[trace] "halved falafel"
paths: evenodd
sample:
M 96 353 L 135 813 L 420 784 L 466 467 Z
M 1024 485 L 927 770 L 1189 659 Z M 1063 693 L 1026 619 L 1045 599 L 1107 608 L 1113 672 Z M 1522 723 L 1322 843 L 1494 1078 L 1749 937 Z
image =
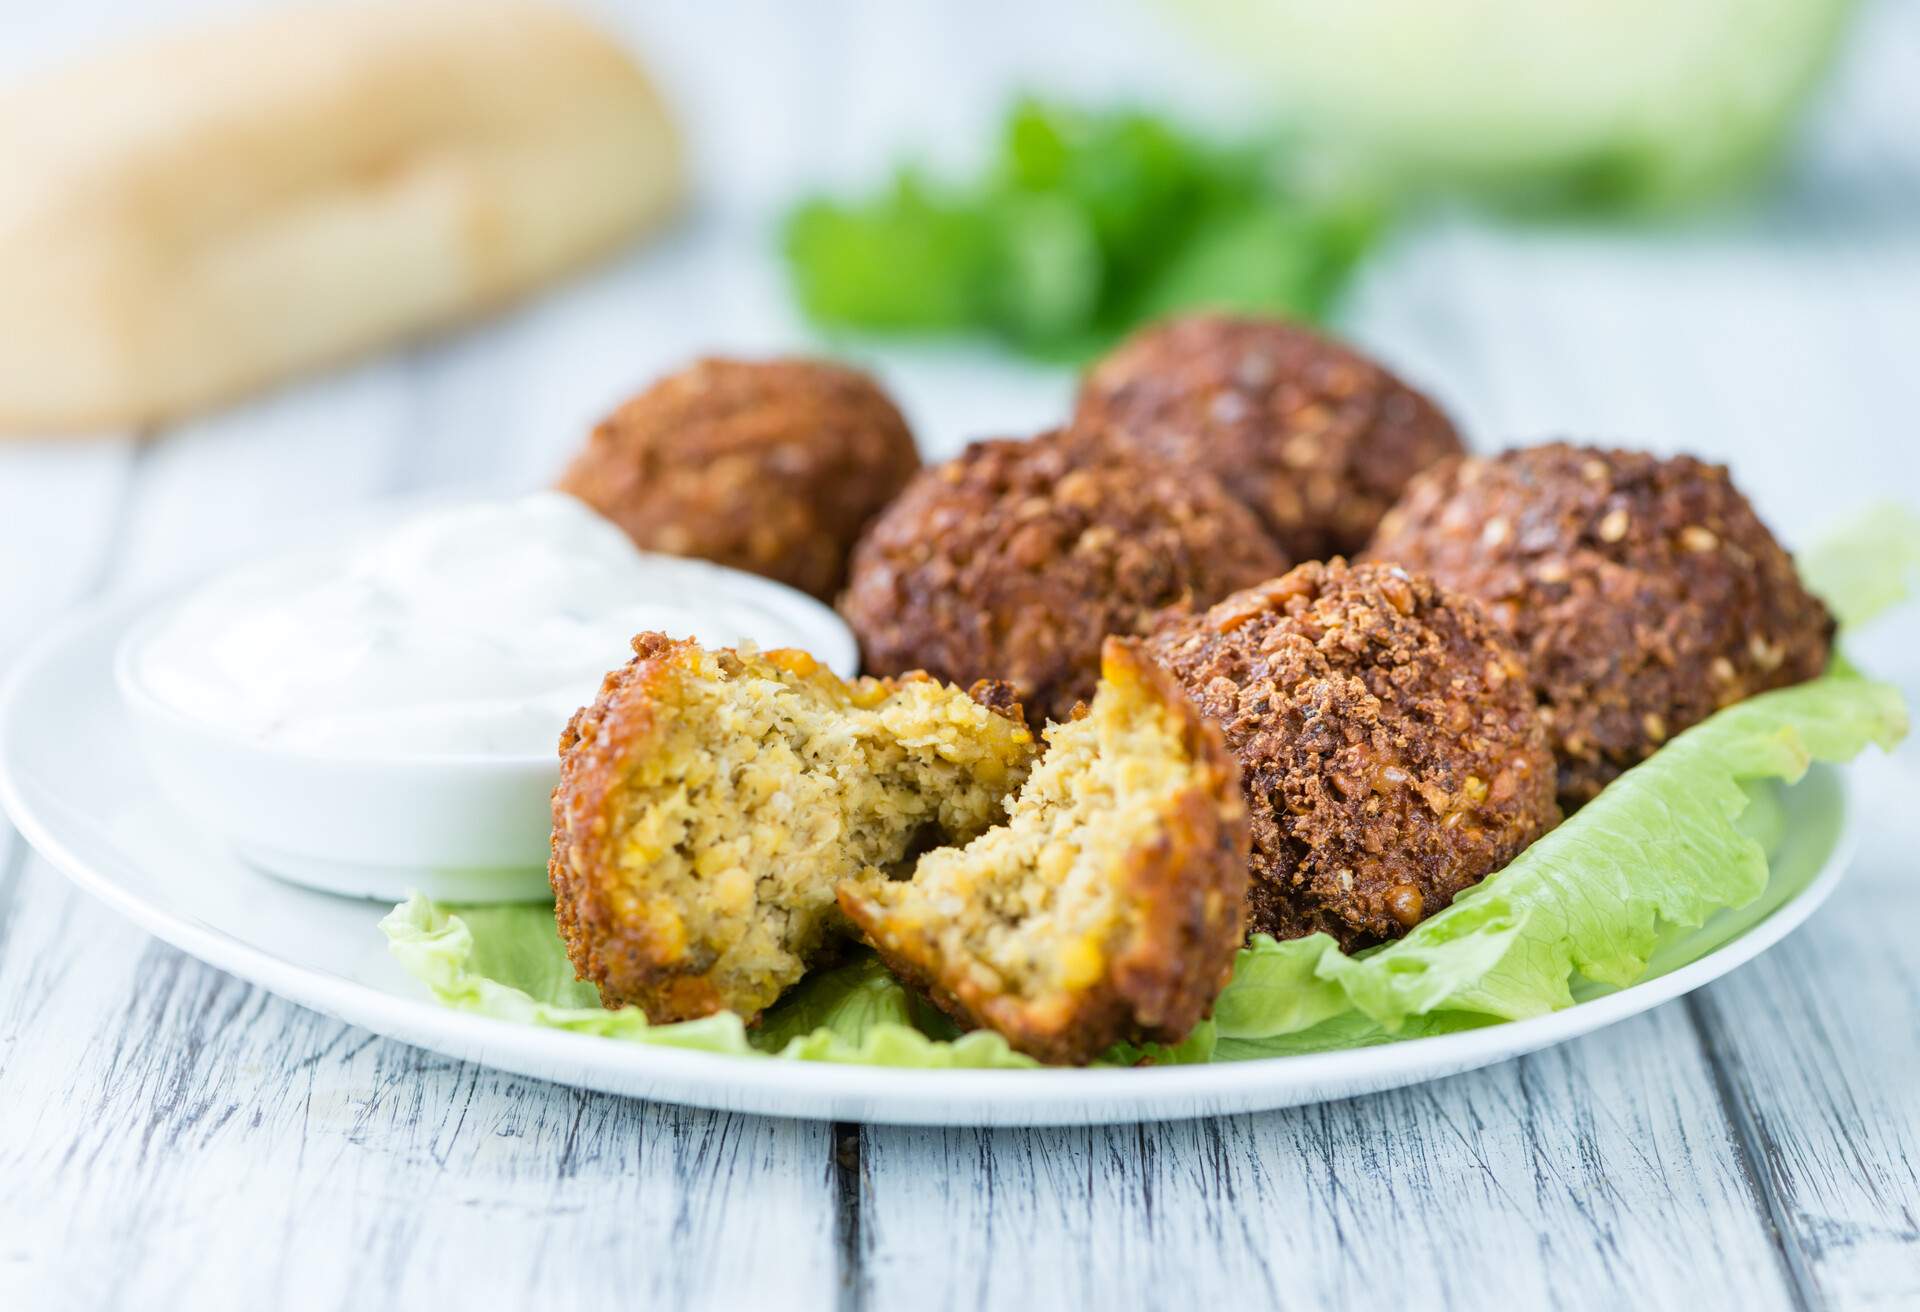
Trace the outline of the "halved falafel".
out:
M 1825 667 L 1835 624 L 1822 603 L 1805 589 L 1789 556 L 1732 483 L 1725 468 L 1693 459 L 1552 443 L 1487 457 L 1445 462 L 1414 480 L 1402 501 L 1386 516 L 1366 556 L 1431 574 L 1447 586 L 1479 599 L 1518 640 L 1558 762 L 1560 802 L 1569 811 L 1590 800 L 1612 779 L 1712 712 L 1755 693 L 1816 677 Z
M 916 668 L 962 683 L 983 678 L 1008 681 L 1031 713 L 1062 720 L 1095 690 L 1104 638 L 1145 634 L 1167 608 L 1196 609 L 1284 569 L 1287 561 L 1253 515 L 1205 473 L 1054 433 L 1028 441 L 980 441 L 947 463 L 924 470 L 876 520 L 855 549 L 848 587 L 839 607 L 858 636 L 867 668 L 882 675 Z
M 1349 950 L 1398 937 L 1510 860 L 1557 821 L 1552 757 L 1534 707 L 1525 669 L 1511 639 L 1471 600 L 1397 567 L 1336 561 L 1300 565 L 1284 576 L 1226 599 L 1203 615 L 1169 622 L 1145 646 L 1223 732 L 1240 765 L 1252 827 L 1250 928 L 1285 940 L 1325 930 Z
M 1257 513 L 1280 546 L 1295 561 L 1350 555 L 1363 547 L 1377 522 L 1416 472 L 1463 448 L 1454 426 L 1433 402 L 1367 356 L 1291 322 L 1206 312 L 1170 319 L 1140 330 L 1094 366 L 1081 384 L 1074 429 L 1211 474 Z
M 716 652 L 648 633 L 563 738 L 551 863 L 557 922 L 579 974 L 597 984 L 606 1005 L 638 1004 L 653 1021 L 688 1019 L 730 1008 L 751 1020 L 853 930 L 836 906 L 872 938 L 883 957 L 966 1024 L 993 1026 L 1018 1049 L 1050 1061 L 1085 1061 L 1121 1039 L 1179 1041 L 1212 1004 L 1242 940 L 1248 835 L 1235 767 L 1220 738 L 1166 677 L 1116 642 L 1092 713 L 1049 731 L 1051 746 L 1038 766 L 1033 737 L 994 687 L 968 694 L 925 677 L 844 683 L 800 652 Z
M 1178 1042 L 1209 1012 L 1243 940 L 1249 838 L 1236 767 L 1216 727 L 1204 720 L 1167 675 L 1145 663 L 1133 645 L 1109 639 L 1093 704 L 1076 719 L 1047 728 L 1048 748 L 1008 807 L 1009 820 L 964 845 L 927 852 L 906 881 L 870 874 L 840 884 L 839 904 L 896 973 L 918 985 L 963 1025 L 992 1027 L 1018 1049 L 1049 1062 L 1084 1063 L 1120 1040 Z
M 628 401 L 600 424 L 556 485 L 614 521 L 643 549 L 703 558 L 761 574 L 830 600 L 844 581 L 848 554 L 860 531 L 920 467 L 914 439 L 898 409 L 870 376 L 842 365 L 803 359 L 752 361 L 711 358 L 666 376 Z
M 693 1018 L 730 1008 L 751 1020 L 833 946 L 834 888 L 845 877 L 898 864 L 928 841 L 965 841 L 1002 818 L 1001 802 L 1024 778 L 1037 746 L 1018 712 L 990 709 L 995 690 L 981 689 L 982 699 L 925 677 L 845 683 L 801 651 L 706 651 L 691 642 L 642 633 L 631 662 L 608 675 L 595 702 L 575 716 L 561 739 L 561 781 L 554 794 L 550 871 L 559 929 L 580 976 L 597 984 L 607 1005 L 637 1004 L 656 1022 Z

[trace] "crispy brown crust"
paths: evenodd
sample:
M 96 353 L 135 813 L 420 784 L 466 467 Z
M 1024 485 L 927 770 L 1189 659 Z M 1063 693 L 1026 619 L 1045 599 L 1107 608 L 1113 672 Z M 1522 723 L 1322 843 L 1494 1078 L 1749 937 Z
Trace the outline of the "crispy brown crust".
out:
M 1137 333 L 1092 369 L 1081 386 L 1074 427 L 1213 474 L 1257 512 L 1280 545 L 1296 561 L 1358 552 L 1414 473 L 1463 447 L 1453 425 L 1431 401 L 1366 356 L 1288 322 L 1201 313 L 1165 321 Z
M 660 692 L 693 668 L 699 652 L 698 644 L 645 632 L 633 639 L 634 658 L 604 677 L 597 699 L 574 715 L 559 739 L 561 778 L 552 795 L 553 826 L 549 868 L 558 930 L 579 977 L 597 984 L 608 1007 L 635 1002 L 656 1022 L 699 1017 L 723 1009 L 726 1003 L 709 979 L 694 973 L 659 941 L 645 918 L 622 914 L 607 897 L 615 837 L 612 815 L 615 798 L 636 760 L 658 739 Z
M 968 696 L 977 703 L 1003 717 L 1022 725 L 1026 724 L 1025 711 L 1013 686 L 1003 681 L 980 679 L 973 682 L 967 689 Z M 898 677 L 931 677 L 922 670 Z
M 559 739 L 560 781 L 553 793 L 549 875 L 555 898 L 556 924 L 579 978 L 595 983 L 607 1007 L 636 1004 L 656 1023 L 697 1018 L 728 1008 L 732 1002 L 637 909 L 614 902 L 617 834 L 614 819 L 622 791 L 637 762 L 654 750 L 677 701 L 670 693 L 675 681 L 697 672 L 703 652 L 696 642 L 646 632 L 633 638 L 634 658 L 604 677 L 597 699 L 574 715 Z M 802 651 L 775 648 L 758 657 L 800 676 L 838 684 L 837 676 Z M 1021 708 L 1007 697 L 1004 687 L 983 682 L 969 692 L 982 706 L 1022 724 Z M 861 680 L 856 689 L 883 689 L 926 676 L 915 673 L 900 680 Z M 724 661 L 736 658 L 728 650 L 714 654 Z
M 1252 827 L 1250 929 L 1284 939 L 1326 930 L 1348 949 L 1396 937 L 1512 858 L 1557 821 L 1553 764 L 1517 651 L 1474 602 L 1391 566 L 1349 566 L 1338 560 L 1299 566 L 1284 577 L 1228 598 L 1203 616 L 1173 622 L 1147 642 L 1147 650 L 1222 728 L 1242 770 Z
M 1804 589 L 1791 560 L 1731 482 L 1725 468 L 1684 456 L 1672 458 L 1554 443 L 1479 459 L 1448 461 L 1416 479 L 1382 526 L 1367 555 L 1421 570 L 1478 599 L 1515 635 L 1528 663 L 1557 758 L 1562 805 L 1574 809 L 1670 737 L 1743 696 L 1815 677 L 1825 668 L 1834 625 L 1824 606 Z
M 1007 680 L 1035 716 L 1062 720 L 1095 686 L 1103 638 L 1144 634 L 1166 608 L 1197 608 L 1283 569 L 1286 561 L 1249 512 L 1203 474 L 1051 434 L 1034 440 L 977 442 L 956 459 L 922 472 L 861 538 L 840 609 L 859 636 L 867 668 L 881 675 L 918 667 L 961 685 L 982 677 Z
M 991 1027 L 1017 1049 L 1048 1063 L 1084 1065 L 1119 1042 L 1179 1042 L 1206 1016 L 1231 975 L 1235 955 L 1244 939 L 1249 835 L 1238 770 L 1217 726 L 1202 717 L 1169 676 L 1143 660 L 1135 644 L 1110 638 L 1103 650 L 1103 678 L 1137 683 L 1175 717 L 1195 770 L 1192 783 L 1168 802 L 1156 840 L 1128 852 L 1123 880 L 1133 900 L 1132 923 L 1124 941 L 1112 947 L 1102 979 L 1071 994 L 1028 1000 L 983 988 L 962 962 L 943 959 L 932 935 L 903 933 L 856 882 L 843 883 L 837 893 L 841 908 L 864 933 L 894 973 L 922 991 L 964 1027 Z
M 705 358 L 640 392 L 600 424 L 557 484 L 612 519 L 643 549 L 701 557 L 774 578 L 829 600 L 844 581 L 848 553 L 863 527 L 920 468 L 913 437 L 897 408 L 868 375 L 839 365 L 807 360 L 745 361 Z

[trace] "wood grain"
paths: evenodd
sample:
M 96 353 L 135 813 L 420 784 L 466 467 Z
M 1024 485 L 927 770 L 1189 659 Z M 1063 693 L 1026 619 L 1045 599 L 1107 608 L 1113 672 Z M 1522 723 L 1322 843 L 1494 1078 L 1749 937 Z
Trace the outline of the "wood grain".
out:
M 137 461 L 133 441 L 122 437 L 84 446 L 38 444 L 0 448 L 0 668 L 73 599 L 98 588 L 104 579 L 120 529 L 119 513 Z
M 1792 1307 L 1780 1257 L 1739 1168 L 1731 1128 L 1715 1109 L 1711 1075 L 1679 1010 L 1669 1008 L 1532 1058 L 1404 1091 L 1267 1115 L 1175 1124 L 1071 1130 L 914 1132 L 873 1127 L 864 1134 L 862 1270 L 876 1307 L 914 1300 L 929 1307 L 1142 1306 L 1146 1291 L 1179 1289 L 1186 1306 L 1590 1307 L 1609 1297 L 1648 1307 Z M 927 1289 L 922 1273 L 937 1261 L 966 1276 L 944 1289 Z
M 0 1302 L 9 1307 L 321 1308 L 383 1306 L 584 1306 L 613 1292 L 637 1307 L 775 1306 L 789 1297 L 819 1304 L 835 1277 L 825 1170 L 829 1140 L 825 1127 L 656 1106 L 515 1078 L 393 1044 L 281 1002 L 148 939 L 37 867 L 19 889 L 15 933 L 70 950 L 0 957 L 0 1031 L 13 1036 L 0 1077 L 10 1114 L 0 1137 Z
M 1859 804 L 1878 819 L 1847 881 L 1822 913 L 1801 933 L 1688 1002 L 1712 1060 L 1725 1072 L 1724 1092 L 1774 1223 L 1793 1259 L 1795 1278 L 1807 1303 L 1840 1307 L 1920 1307 L 1920 1036 L 1920 958 L 1906 932 L 1914 894 L 1913 852 L 1920 849 L 1920 823 L 1910 803 L 1920 779 L 1920 753 L 1909 747 L 1897 759 L 1855 767 Z
M 828 1127 L 645 1105 L 497 1074 L 389 1043 L 288 1005 L 156 943 L 64 884 L 39 860 L 9 846 L 0 879 L 0 933 L 34 951 L 0 951 L 0 1101 L 31 1112 L 0 1119 L 0 1306 L 342 1307 L 445 1300 L 581 1303 L 615 1290 L 643 1304 L 679 1307 L 755 1306 L 827 1297 L 836 1278 Z M 101 586 L 145 589 L 250 552 L 379 493 L 480 475 L 505 445 L 418 447 L 412 440 L 423 406 L 415 370 L 392 361 L 180 428 L 138 455 L 130 489 L 110 480 L 70 488 L 35 469 L 16 483 L 4 473 L 45 458 L 34 447 L 0 452 L 3 485 L 68 493 L 57 503 L 26 494 L 6 539 L 72 558 L 64 589 L 38 583 L 38 617 Z M 533 349 L 489 351 L 470 368 L 502 390 L 543 367 L 551 342 L 528 337 Z
M 119 437 L 80 449 L 65 444 L 0 448 L 0 675 L 4 673 L 14 655 L 75 599 L 98 589 L 111 567 L 120 530 L 120 515 L 137 458 L 131 439 Z M 31 853 L 0 815 L 0 961 L 5 958 L 12 929 L 14 900 Z M 8 1032 L 0 1027 L 0 1044 Z
M 1866 845 L 1835 903 L 1796 938 L 1694 999 L 1532 1058 L 1420 1088 L 1268 1116 L 1075 1131 L 919 1131 L 809 1125 L 646 1106 L 508 1076 L 399 1047 L 279 1002 L 157 944 L 70 888 L 0 825 L 0 1308 L 588 1305 L 1005 1308 L 1029 1306 L 1898 1307 L 1920 1302 L 1920 984 L 1910 940 L 1917 760 L 1860 770 Z M 607 1 L 597 7 L 657 51 L 694 128 L 712 204 L 694 227 L 510 318 L 168 433 L 163 441 L 0 450 L 0 664 L 69 603 L 107 586 L 145 587 L 240 554 L 380 493 L 446 486 L 516 489 L 545 482 L 594 417 L 653 374 L 704 348 L 762 352 L 806 346 L 767 250 L 767 221 L 803 182 L 865 180 L 889 151 L 920 140 L 946 156 L 1036 72 L 1089 100 L 1167 92 L 1151 19 L 1119 7 L 990 5 L 952 12 L 756 1 L 716 18 Z M 1442 397 L 1483 447 L 1561 432 L 1728 456 L 1769 519 L 1802 541 L 1873 492 L 1919 496 L 1920 158 L 1913 124 L 1920 6 L 1883 2 L 1868 8 L 1840 82 L 1770 212 L 1640 228 L 1505 225 L 1454 213 L 1405 236 L 1372 266 L 1349 327 Z M 1067 378 L 970 354 L 901 350 L 868 356 L 899 390 L 930 453 L 986 432 L 1034 431 L 1062 409 Z M 0 67 L 24 67 L 121 25 L 250 0 L 36 5 L 0 0 Z M 1860 648 L 1861 660 L 1920 689 L 1920 627 L 1910 623 Z

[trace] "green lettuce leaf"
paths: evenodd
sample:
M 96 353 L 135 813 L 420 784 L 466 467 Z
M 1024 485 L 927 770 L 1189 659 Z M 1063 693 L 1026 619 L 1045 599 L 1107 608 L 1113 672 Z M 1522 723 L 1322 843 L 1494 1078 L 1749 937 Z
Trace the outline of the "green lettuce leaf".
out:
M 1124 1065 L 1240 1060 L 1347 1049 L 1458 1031 L 1562 1009 L 1580 997 L 1686 964 L 1739 930 L 1722 920 L 1707 937 L 1690 934 L 1718 911 L 1752 905 L 1749 917 L 1768 911 L 1769 854 L 1793 843 L 1779 785 L 1799 781 L 1814 761 L 1843 762 L 1872 744 L 1890 748 L 1906 730 L 1905 709 L 1893 688 L 1863 678 L 1838 656 L 1826 677 L 1733 705 L 1675 738 L 1501 871 L 1392 944 L 1348 956 L 1325 934 L 1287 942 L 1258 937 L 1243 951 L 1209 1021 L 1178 1045 L 1118 1045 L 1102 1063 Z M 1034 1066 L 993 1033 L 962 1034 L 863 950 L 807 978 L 750 1028 L 733 1014 L 653 1027 L 636 1008 L 603 1009 L 593 987 L 575 979 L 547 905 L 439 906 L 417 895 L 381 921 L 395 956 L 445 1004 L 476 1014 L 630 1042 L 665 1044 L 733 1055 L 925 1068 Z M 1897 601 L 1920 566 L 1920 518 L 1893 508 L 1873 512 L 1802 561 L 1803 573 L 1847 626 L 1858 625 Z
M 652 1026 L 637 1008 L 603 1009 L 593 985 L 576 981 L 556 933 L 551 906 L 522 903 L 447 908 L 416 893 L 380 921 L 392 954 L 444 1004 L 458 1010 L 514 1022 L 617 1039 L 742 1055 L 753 1052 L 740 1019 L 730 1013 L 674 1025 Z
M 1864 625 L 1909 597 L 1915 579 L 1920 576 L 1920 516 L 1897 504 L 1883 503 L 1854 518 L 1796 561 L 1807 586 L 1827 603 L 1844 631 Z
M 1894 689 L 1844 672 L 1740 702 L 1677 737 L 1505 868 L 1391 945 L 1349 957 L 1324 935 L 1283 943 L 1260 939 L 1242 953 L 1236 975 L 1215 1008 L 1225 1056 L 1238 1052 L 1229 1042 L 1311 1033 L 1331 1019 L 1343 1017 L 1338 1046 L 1357 1046 L 1370 1021 L 1384 1036 L 1403 1032 L 1410 1019 L 1439 1016 L 1452 1029 L 1491 1019 L 1520 1019 L 1571 1005 L 1575 977 L 1623 988 L 1641 976 L 1666 927 L 1698 927 L 1715 911 L 1752 902 L 1768 884 L 1767 847 L 1742 820 L 1750 805 L 1749 780 L 1798 780 L 1813 761 L 1846 761 L 1872 743 L 1888 748 L 1906 732 L 1904 708 Z M 1768 803 L 1756 813 L 1756 824 L 1778 831 L 1778 812 Z
M 547 904 L 511 904 L 447 907 L 416 894 L 380 921 L 393 955 L 444 1004 L 455 1009 L 508 1021 L 638 1043 L 672 1046 L 731 1055 L 923 1068 L 1035 1066 L 991 1031 L 959 1035 L 896 982 L 870 953 L 807 979 L 750 1029 L 732 1012 L 674 1024 L 651 1025 L 638 1008 L 604 1009 L 593 985 L 576 980 Z
M 1905 731 L 1904 710 L 1894 690 L 1846 671 L 1733 706 L 1676 738 L 1506 868 L 1391 945 L 1348 956 L 1325 934 L 1281 943 L 1260 935 L 1242 952 L 1213 1017 L 1179 1046 L 1118 1046 L 1102 1064 L 1176 1064 L 1321 1052 L 1444 1033 L 1571 1006 L 1576 979 L 1622 988 L 1641 977 L 1654 950 L 1720 909 L 1748 904 L 1767 887 L 1768 853 L 1785 825 L 1776 796 L 1755 781 L 1798 779 L 1814 760 L 1845 761 L 1871 743 L 1889 746 Z M 1032 1066 L 990 1031 L 961 1034 L 865 952 L 807 978 L 750 1030 L 733 1014 L 653 1027 L 636 1008 L 603 1009 L 592 986 L 576 980 L 545 904 L 443 907 L 417 895 L 381 921 L 394 955 L 446 1005 L 495 1018 L 605 1037 L 737 1055 L 924 1068 Z
M 1302 1055 L 1370 1047 L 1417 1038 L 1437 1036 L 1500 1023 L 1498 1018 L 1471 1013 L 1443 1011 L 1409 1018 L 1396 1030 L 1390 1030 L 1377 1021 L 1356 1010 L 1348 1010 L 1300 1030 L 1257 1037 L 1222 1037 L 1217 1041 L 1214 1060 L 1233 1061 Z
M 1210 1018 L 1200 1022 L 1186 1038 L 1176 1045 L 1117 1043 L 1094 1064 L 1110 1066 L 1170 1065 L 1204 1064 L 1215 1059 L 1217 1043 L 1217 1028 Z

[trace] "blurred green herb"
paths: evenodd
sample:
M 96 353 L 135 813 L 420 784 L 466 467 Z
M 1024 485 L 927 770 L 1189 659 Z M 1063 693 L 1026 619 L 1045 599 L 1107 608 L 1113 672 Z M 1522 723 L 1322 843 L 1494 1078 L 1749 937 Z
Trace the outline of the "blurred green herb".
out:
M 1273 143 L 1210 143 L 1157 116 L 1133 110 L 1089 112 L 1028 100 L 1015 106 L 1004 125 L 997 154 L 981 178 L 944 185 L 905 165 L 882 194 L 858 201 L 811 198 L 789 214 L 783 235 L 795 290 L 804 311 L 822 326 L 883 332 L 991 334 L 1032 355 L 1067 360 L 1086 358 L 1144 319 L 1200 305 L 1323 319 L 1382 224 L 1382 207 L 1368 200 L 1310 195 L 1288 178 L 1286 152 Z

